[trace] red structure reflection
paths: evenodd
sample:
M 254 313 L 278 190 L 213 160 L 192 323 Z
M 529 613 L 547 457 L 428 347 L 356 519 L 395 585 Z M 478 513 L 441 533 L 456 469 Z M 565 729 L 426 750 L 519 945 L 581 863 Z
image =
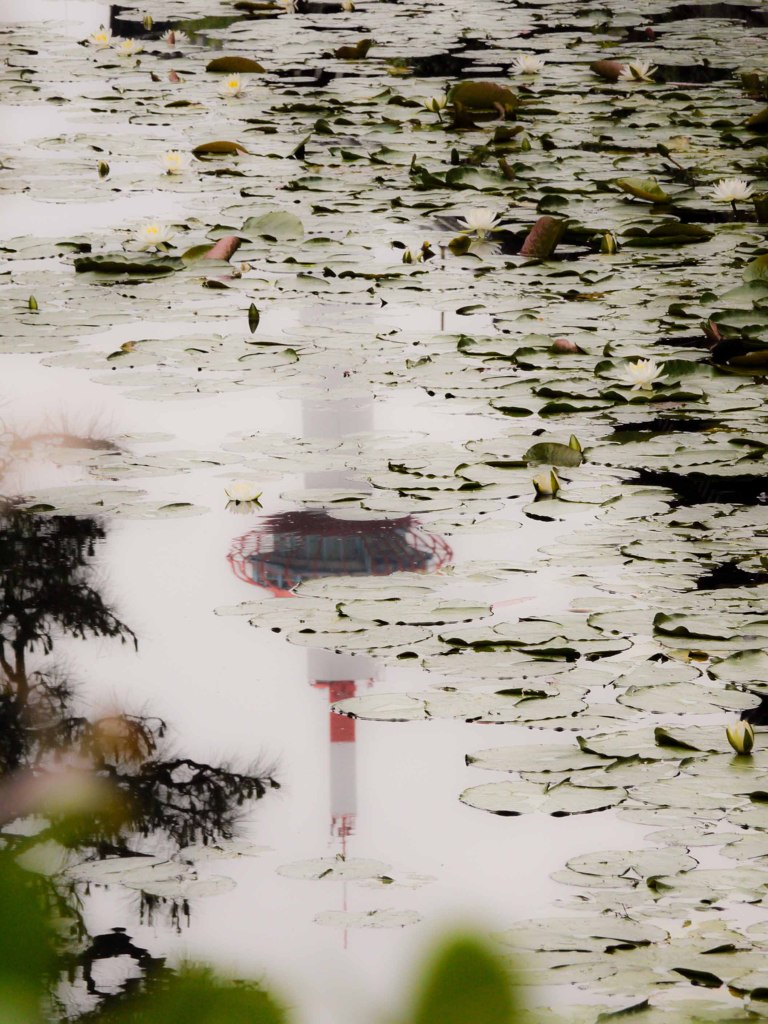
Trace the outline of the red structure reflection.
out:
M 295 589 L 302 581 L 335 576 L 383 577 L 399 571 L 431 573 L 449 564 L 453 551 L 444 539 L 423 529 L 412 516 L 359 520 L 338 518 L 325 510 L 304 510 L 263 517 L 258 527 L 233 541 L 228 559 L 238 579 L 269 592 L 276 598 L 293 598 Z M 356 732 L 354 719 L 329 713 L 331 834 L 341 841 L 342 853 L 346 853 L 347 838 L 353 834 L 357 806 L 355 748 Z M 372 687 L 375 668 L 372 659 L 364 655 L 349 655 L 310 649 L 308 671 L 312 688 L 327 690 L 329 704 L 356 695 L 361 687 Z
M 422 529 L 411 516 L 377 520 L 351 520 L 334 517 L 326 511 L 305 510 L 265 517 L 260 527 L 236 539 L 228 557 L 235 574 L 245 582 L 268 590 L 276 596 L 290 596 L 294 588 L 304 580 L 332 576 L 386 576 L 398 571 L 432 572 L 448 564 L 453 553 L 445 540 Z

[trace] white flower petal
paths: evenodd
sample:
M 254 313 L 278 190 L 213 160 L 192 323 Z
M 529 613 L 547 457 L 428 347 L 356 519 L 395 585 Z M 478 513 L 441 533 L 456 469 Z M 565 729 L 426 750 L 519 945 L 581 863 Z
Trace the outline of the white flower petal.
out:
M 745 178 L 722 178 L 712 189 L 711 196 L 713 200 L 721 202 L 729 202 L 744 201 L 750 199 L 753 194 L 753 187 Z
M 231 500 L 237 502 L 256 502 L 261 497 L 262 492 L 254 482 L 243 480 L 236 480 L 229 484 L 225 489 L 226 496 Z

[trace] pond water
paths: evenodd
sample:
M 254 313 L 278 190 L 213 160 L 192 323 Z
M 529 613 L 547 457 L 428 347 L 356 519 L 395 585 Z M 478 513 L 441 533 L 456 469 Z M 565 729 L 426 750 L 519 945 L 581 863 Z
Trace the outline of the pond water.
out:
M 5 775 L 91 758 L 140 808 L 120 830 L 65 847 L 47 839 L 39 815 L 6 821 L 4 844 L 77 908 L 53 1017 L 76 1021 L 191 957 L 282 991 L 300 1024 L 358 1024 L 398 1010 L 429 940 L 460 924 L 493 936 L 518 967 L 533 1021 L 591 1022 L 630 1009 L 638 1021 L 751 1019 L 765 1013 L 768 755 L 763 746 L 768 669 L 766 417 L 768 26 L 760 2 L 707 4 L 486 0 L 468 5 L 412 0 L 263 5 L 223 0 L 159 0 L 149 9 L 80 0 L 6 0 L 0 15 L 4 54 L 0 167 L 4 308 L 0 315 L 0 654 Z M 737 757 L 724 732 L 743 716 L 756 725 L 754 753 Z M 235 72 L 209 63 L 225 57 L 259 61 L 222 95 Z M 180 173 L 163 174 L 166 151 L 179 151 Z M 235 237 L 221 259 L 207 256 L 216 241 Z

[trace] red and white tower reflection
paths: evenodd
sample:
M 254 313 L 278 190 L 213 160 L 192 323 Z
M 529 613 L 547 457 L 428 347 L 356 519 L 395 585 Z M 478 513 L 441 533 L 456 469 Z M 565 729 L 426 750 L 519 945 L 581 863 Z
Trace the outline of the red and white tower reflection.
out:
M 375 519 L 346 519 L 328 510 L 300 510 L 259 518 L 257 527 L 234 540 L 227 560 L 240 580 L 270 592 L 274 598 L 293 598 L 295 588 L 305 580 L 337 576 L 384 577 L 399 571 L 432 573 L 449 564 L 453 554 L 445 539 L 426 530 L 411 516 Z M 355 720 L 329 712 L 331 834 L 341 840 L 342 852 L 346 852 L 347 839 L 353 834 L 357 809 Z M 304 432 L 307 437 L 340 438 L 356 434 L 364 435 L 373 429 L 372 401 L 342 398 L 346 382 L 339 371 L 335 383 L 336 391 L 328 399 L 302 403 Z M 367 656 L 339 654 L 321 650 L 308 651 L 308 677 L 313 688 L 326 691 L 329 705 L 372 686 L 376 675 L 374 661 Z M 306 488 L 361 488 L 352 471 L 319 471 L 305 474 Z
M 342 840 L 342 852 L 346 854 L 346 839 L 353 834 L 357 807 L 355 732 L 355 719 L 331 713 L 329 734 L 330 742 L 330 771 L 331 789 L 330 793 L 331 833 Z M 316 680 L 311 683 L 314 688 L 327 690 L 329 703 L 356 696 L 358 683 L 354 680 L 342 680 L 330 681 Z

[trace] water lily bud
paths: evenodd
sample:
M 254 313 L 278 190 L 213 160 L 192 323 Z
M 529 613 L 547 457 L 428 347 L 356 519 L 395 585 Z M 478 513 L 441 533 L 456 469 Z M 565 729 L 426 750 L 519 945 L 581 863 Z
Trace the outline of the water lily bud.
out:
M 31 295 L 28 300 L 28 309 L 31 311 L 37 311 L 39 307 L 35 296 Z
M 615 254 L 618 250 L 618 246 L 615 234 L 609 231 L 603 234 L 600 247 L 600 252 L 604 254 Z
M 355 9 L 354 3 L 350 0 L 342 0 L 342 5 L 341 3 L 342 9 L 346 12 L 353 12 Z
M 576 451 L 580 453 L 583 451 L 582 445 L 576 436 L 572 434 L 569 440 L 568 445 L 571 449 Z
M 530 138 L 527 133 L 523 133 L 520 137 L 519 145 L 521 151 L 526 152 L 531 151 L 532 145 Z
M 553 340 L 552 349 L 558 352 L 573 353 L 578 353 L 582 351 L 576 343 L 564 338 L 558 338 Z
M 109 175 L 110 169 L 109 164 L 104 161 L 98 161 L 98 173 L 100 178 L 104 178 Z
M 144 15 L 142 22 L 143 26 L 146 31 L 151 31 L 154 23 L 153 16 L 148 13 Z
M 554 467 L 547 472 L 541 473 L 532 480 L 537 497 L 554 497 L 562 487 Z
M 709 341 L 713 344 L 717 343 L 723 340 L 723 336 L 719 329 L 718 325 L 713 320 L 707 320 L 702 326 L 703 331 Z
M 251 334 L 255 332 L 259 325 L 260 321 L 260 312 L 253 302 L 250 304 L 248 312 L 248 323 Z
M 730 744 L 737 754 L 749 755 L 754 745 L 755 736 L 753 727 L 748 721 L 740 720 L 726 727 L 726 735 Z
M 447 98 L 444 96 L 433 96 L 424 102 L 424 107 L 431 112 L 438 113 L 444 109 L 445 109 L 447 102 Z
M 258 502 L 262 493 L 253 482 L 244 480 L 237 480 L 225 487 L 225 494 L 231 500 L 237 502 Z

